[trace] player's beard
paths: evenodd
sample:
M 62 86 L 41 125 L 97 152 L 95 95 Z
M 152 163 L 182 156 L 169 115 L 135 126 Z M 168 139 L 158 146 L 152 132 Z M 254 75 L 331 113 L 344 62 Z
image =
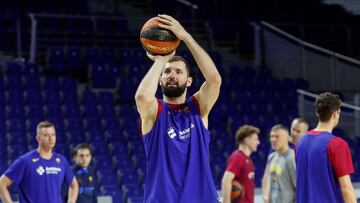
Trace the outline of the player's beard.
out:
M 163 94 L 168 97 L 173 98 L 179 97 L 185 92 L 186 88 L 186 84 L 182 84 L 184 85 L 178 85 L 175 87 L 171 87 L 163 85 L 161 86 Z

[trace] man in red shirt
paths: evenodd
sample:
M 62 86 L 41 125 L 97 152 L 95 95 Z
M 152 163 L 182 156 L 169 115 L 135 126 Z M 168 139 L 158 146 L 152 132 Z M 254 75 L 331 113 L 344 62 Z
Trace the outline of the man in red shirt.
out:
M 228 159 L 226 169 L 222 179 L 222 186 L 221 186 L 224 198 L 223 199 L 223 203 L 230 203 L 231 199 L 232 181 L 235 180 L 240 182 L 244 187 L 245 194 L 243 196 L 237 203 L 254 203 L 254 179 L 255 175 L 252 161 L 250 157 L 251 153 L 257 151 L 257 148 L 260 143 L 258 136 L 260 130 L 254 126 L 248 125 L 244 125 L 239 128 L 236 133 L 235 138 L 239 143 L 238 149 L 233 152 Z

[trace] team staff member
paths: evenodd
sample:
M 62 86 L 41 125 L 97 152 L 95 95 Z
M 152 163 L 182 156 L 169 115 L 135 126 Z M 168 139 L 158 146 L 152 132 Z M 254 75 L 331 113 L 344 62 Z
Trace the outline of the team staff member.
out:
M 43 121 L 38 124 L 36 134 L 37 132 L 36 139 L 38 143 L 38 148 L 27 153 L 19 157 L 5 172 L 0 179 L 0 192 L 1 198 L 4 203 L 11 203 L 12 201 L 9 192 L 8 187 L 14 183 L 19 185 L 19 197 L 20 203 L 63 203 L 61 193 L 61 189 L 63 182 L 67 185 L 69 185 L 68 203 L 75 203 L 78 195 L 78 184 L 66 159 L 61 155 L 52 151 L 56 143 L 56 139 L 55 126 L 51 123 L 47 121 Z

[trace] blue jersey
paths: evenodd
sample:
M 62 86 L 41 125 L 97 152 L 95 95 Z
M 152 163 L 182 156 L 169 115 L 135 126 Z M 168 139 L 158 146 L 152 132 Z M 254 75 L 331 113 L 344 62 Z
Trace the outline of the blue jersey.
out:
M 95 203 L 97 202 L 96 191 L 96 187 L 95 174 L 94 169 L 90 166 L 87 168 L 82 168 L 79 166 L 75 166 L 73 169 L 74 174 L 76 177 L 79 184 L 79 194 L 76 202 L 79 203 Z
M 299 141 L 296 147 L 296 175 L 297 179 L 296 184 L 296 203 L 315 203 L 319 202 L 334 203 L 339 203 L 344 202 L 334 166 L 331 164 L 329 156 L 329 144 L 334 140 L 335 136 L 328 132 L 321 132 L 311 131 L 304 135 Z M 345 157 L 346 153 L 342 154 L 337 155 Z
M 215 203 L 219 202 L 211 173 L 209 161 L 209 152 L 210 132 L 204 127 L 195 98 L 192 97 L 187 100 L 185 105 L 179 110 L 175 110 L 163 101 L 159 102 L 159 108 L 162 108 L 158 115 L 153 127 L 150 132 L 144 135 L 143 138 L 147 160 L 147 174 L 145 182 L 144 197 L 144 203 Z
M 6 176 L 19 186 L 19 197 L 20 203 L 43 203 L 47 202 L 56 203 L 62 203 L 61 189 L 63 181 L 68 185 L 72 184 L 73 174 L 69 165 L 65 158 L 61 154 L 54 153 L 51 159 L 47 160 L 42 158 L 36 150 L 33 150 L 19 157 L 9 168 L 5 173 Z

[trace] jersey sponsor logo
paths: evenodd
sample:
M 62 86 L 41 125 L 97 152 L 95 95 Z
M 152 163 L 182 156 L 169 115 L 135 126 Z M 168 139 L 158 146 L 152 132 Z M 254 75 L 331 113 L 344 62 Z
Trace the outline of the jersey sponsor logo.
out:
M 185 139 L 190 137 L 191 135 L 191 129 L 194 128 L 194 124 L 192 123 L 191 123 L 189 128 L 187 128 L 183 130 L 179 131 L 179 138 L 181 139 Z M 170 138 L 175 138 L 177 135 L 177 133 L 176 133 L 174 128 L 173 127 L 169 127 L 171 128 L 168 128 L 167 132 Z
M 44 173 L 49 174 L 55 174 L 55 175 L 60 173 L 61 172 L 61 168 L 55 167 L 45 167 L 45 170 L 43 166 L 40 166 L 36 168 L 36 171 L 40 176 L 44 174 Z
M 175 128 L 169 127 L 171 128 L 168 128 L 167 132 L 170 138 L 172 138 L 176 137 L 177 134 L 176 133 L 174 129 Z
M 41 166 L 39 166 L 36 170 L 36 171 L 40 176 L 43 175 L 43 174 L 45 171 L 43 167 Z
M 249 172 L 248 176 L 248 180 L 249 178 L 250 180 L 254 178 L 255 177 L 255 173 L 253 172 Z
M 38 158 L 33 158 L 32 161 L 33 162 L 35 163 L 36 162 L 40 159 Z
M 61 172 L 61 168 L 55 167 L 46 167 L 45 171 L 46 169 L 46 174 L 57 174 Z
M 191 128 L 194 128 L 194 124 L 192 123 L 191 122 L 190 128 L 187 128 L 179 132 L 179 135 L 180 139 L 185 139 L 190 137 L 191 135 Z

